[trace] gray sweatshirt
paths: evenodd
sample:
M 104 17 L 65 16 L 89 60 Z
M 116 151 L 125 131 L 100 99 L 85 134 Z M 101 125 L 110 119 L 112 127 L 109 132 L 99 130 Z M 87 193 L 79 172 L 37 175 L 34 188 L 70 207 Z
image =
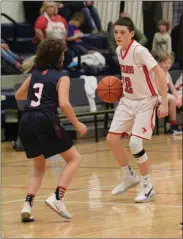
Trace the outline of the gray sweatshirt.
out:
M 171 37 L 168 33 L 164 34 L 159 33 L 161 32 L 156 32 L 158 33 L 155 33 L 153 40 L 152 51 L 156 53 L 157 54 L 158 52 L 158 54 L 162 52 L 168 52 L 170 55 L 172 52 Z

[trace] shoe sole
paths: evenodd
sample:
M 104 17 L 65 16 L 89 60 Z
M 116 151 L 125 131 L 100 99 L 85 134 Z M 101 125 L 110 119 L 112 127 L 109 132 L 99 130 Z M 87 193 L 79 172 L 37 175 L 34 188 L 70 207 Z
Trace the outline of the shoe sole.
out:
M 115 192 L 117 193 L 112 193 L 112 195 L 117 195 L 121 194 L 129 189 L 134 187 L 138 185 L 140 183 L 140 179 L 139 181 L 132 184 L 123 191 Z
M 153 196 L 157 193 L 153 192 L 150 197 L 151 198 L 149 198 L 145 200 L 135 200 L 135 199 L 133 200 L 137 203 L 143 203 L 151 201 Z
M 21 218 L 22 222 L 33 222 L 34 221 L 34 217 L 31 217 L 31 214 L 28 212 L 22 212 L 21 214 Z
M 66 219 L 71 220 L 72 218 L 67 217 L 62 214 L 59 213 L 56 208 L 51 205 L 48 201 L 45 201 L 45 204 L 51 209 L 55 212 L 60 216 Z

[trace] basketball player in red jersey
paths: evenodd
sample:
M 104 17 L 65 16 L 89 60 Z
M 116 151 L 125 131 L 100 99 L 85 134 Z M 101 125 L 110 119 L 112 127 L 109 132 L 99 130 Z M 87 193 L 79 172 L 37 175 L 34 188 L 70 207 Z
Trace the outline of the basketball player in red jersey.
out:
M 68 119 L 74 126 L 79 133 L 83 135 L 88 131 L 85 125 L 78 121 L 72 107 L 69 102 L 69 95 L 70 79 L 62 70 L 64 58 L 64 53 L 66 49 L 66 43 L 60 40 L 47 39 L 39 45 L 35 62 L 35 68 L 32 73 L 24 82 L 15 94 L 16 100 L 26 100 L 25 109 L 21 118 L 19 128 L 19 133 L 22 144 L 26 154 L 27 158 L 33 158 L 34 162 L 34 167 L 30 178 L 26 198 L 21 213 L 21 218 L 23 222 L 35 220 L 32 213 L 33 200 L 42 182 L 46 169 L 46 159 L 54 155 L 59 154 L 67 163 L 59 178 L 55 192 L 50 195 L 44 203 L 61 216 L 68 219 L 73 218 L 64 205 L 64 196 L 66 189 L 80 165 L 80 155 L 74 145 L 72 140 L 62 126 L 58 117 L 57 107 L 60 107 Z
M 112 192 L 112 194 L 117 194 L 122 193 L 128 189 L 135 186 L 140 183 L 140 189 L 135 199 L 135 202 L 143 202 L 150 201 L 155 192 L 153 186 L 149 173 L 148 164 L 148 157 L 143 147 L 143 139 L 151 139 L 154 128 L 155 118 L 155 111 L 157 103 L 157 90 L 155 75 L 158 81 L 162 100 L 161 104 L 158 109 L 158 114 L 159 118 L 167 116 L 168 112 L 167 87 L 165 74 L 158 64 L 146 48 L 133 40 L 134 32 L 134 24 L 131 19 L 126 17 L 118 20 L 115 24 L 115 31 L 114 33 L 116 42 L 118 46 L 116 50 L 122 74 L 123 93 L 124 97 L 121 98 L 114 115 L 107 137 L 108 144 L 114 156 L 120 165 L 122 172 L 122 181 Z M 140 170 L 141 178 L 139 178 L 130 166 L 126 153 L 120 142 L 121 134 L 131 134 L 129 145 L 132 153 L 136 160 Z

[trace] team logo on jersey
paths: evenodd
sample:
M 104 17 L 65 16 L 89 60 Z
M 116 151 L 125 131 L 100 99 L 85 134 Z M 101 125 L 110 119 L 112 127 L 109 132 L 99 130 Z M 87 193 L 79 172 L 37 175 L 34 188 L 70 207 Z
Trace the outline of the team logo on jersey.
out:
M 42 75 L 46 75 L 48 71 L 49 70 L 44 70 L 46 71 L 42 71 Z
M 142 130 L 143 133 L 146 133 L 147 132 L 146 128 L 143 127 Z

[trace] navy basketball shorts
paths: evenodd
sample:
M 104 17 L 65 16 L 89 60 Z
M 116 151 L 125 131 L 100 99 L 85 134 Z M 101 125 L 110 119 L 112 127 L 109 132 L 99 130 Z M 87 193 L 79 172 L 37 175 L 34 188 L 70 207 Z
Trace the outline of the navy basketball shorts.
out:
M 25 111 L 22 115 L 19 126 L 19 136 L 26 154 L 27 158 L 34 158 L 42 155 L 46 158 L 50 157 L 57 154 L 62 153 L 70 149 L 73 145 L 73 141 L 68 134 L 61 125 L 60 121 L 56 115 L 52 113 L 48 113 L 32 111 Z

